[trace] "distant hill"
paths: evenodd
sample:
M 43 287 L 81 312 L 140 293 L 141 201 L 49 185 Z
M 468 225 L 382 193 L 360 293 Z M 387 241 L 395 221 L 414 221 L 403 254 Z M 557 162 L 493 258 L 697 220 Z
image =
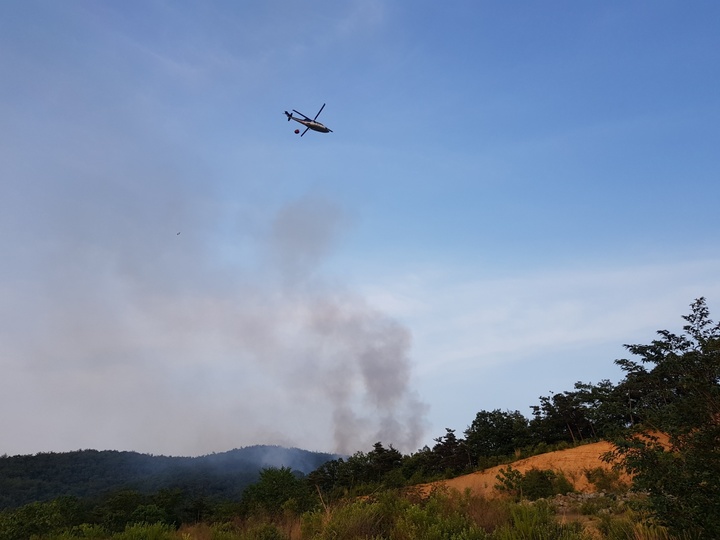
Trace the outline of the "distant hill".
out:
M 306 475 L 327 461 L 340 457 L 333 454 L 312 452 L 300 449 L 258 445 L 197 457 L 177 457 L 159 456 L 123 451 L 78 450 L 73 452 L 10 456 L 0 456 L 0 509 L 17 507 L 32 502 L 50 500 L 60 496 L 97 497 L 112 491 L 127 489 L 150 493 L 163 489 L 180 489 L 194 496 L 238 500 L 244 489 L 257 480 L 261 469 L 271 467 L 287 467 Z

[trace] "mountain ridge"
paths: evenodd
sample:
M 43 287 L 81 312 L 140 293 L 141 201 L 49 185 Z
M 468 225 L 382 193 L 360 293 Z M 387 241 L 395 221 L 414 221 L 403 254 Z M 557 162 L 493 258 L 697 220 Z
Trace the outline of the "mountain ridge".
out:
M 0 456 L 0 509 L 12 508 L 33 502 L 46 501 L 60 496 L 97 497 L 109 492 L 126 489 L 149 493 L 164 489 L 181 489 L 199 497 L 239 498 L 246 487 L 257 480 L 262 469 L 272 467 L 289 467 L 298 474 L 307 474 L 327 461 L 343 456 L 335 454 L 318 452 L 272 445 L 255 445 L 194 457 L 155 455 L 129 451 L 87 449 L 68 452 L 43 452 L 32 455 Z

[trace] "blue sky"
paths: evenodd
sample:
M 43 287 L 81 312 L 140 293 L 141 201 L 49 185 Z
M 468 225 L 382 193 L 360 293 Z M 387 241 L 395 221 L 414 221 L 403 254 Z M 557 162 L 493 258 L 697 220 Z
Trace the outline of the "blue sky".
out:
M 462 432 L 480 410 L 517 409 L 528 415 L 539 396 L 571 389 L 575 381 L 620 380 L 613 359 L 626 356 L 622 344 L 649 342 L 657 329 L 679 330 L 692 300 L 704 295 L 716 320 L 720 303 L 719 213 L 720 7 L 714 2 L 412 2 L 377 0 L 290 2 L 5 2 L 0 7 L 0 216 L 0 454 L 106 448 L 190 456 L 254 444 L 279 444 L 325 451 L 369 450 L 377 440 L 411 452 L 452 428 Z M 282 113 L 293 108 L 312 116 L 326 103 L 320 118 L 334 133 L 296 136 Z

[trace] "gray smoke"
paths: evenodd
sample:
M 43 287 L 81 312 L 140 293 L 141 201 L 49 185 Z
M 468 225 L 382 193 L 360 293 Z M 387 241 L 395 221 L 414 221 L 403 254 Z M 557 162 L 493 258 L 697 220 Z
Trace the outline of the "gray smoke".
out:
M 350 453 L 367 448 L 378 440 L 406 451 L 416 449 L 422 435 L 426 408 L 411 391 L 410 335 L 407 329 L 337 283 L 323 267 L 348 224 L 339 207 L 321 198 L 305 198 L 286 205 L 267 220 L 251 219 L 253 213 L 243 208 L 232 219 L 211 205 L 177 192 L 120 198 L 110 193 L 117 185 L 104 184 L 93 192 L 89 182 L 73 189 L 85 198 L 38 200 L 39 218 L 8 209 L 4 216 L 20 239 L 7 245 L 5 263 L 0 270 L 0 366 L 7 375 L 0 383 L 0 406 L 20 412 L 0 418 L 0 432 L 6 434 L 0 452 L 21 453 L 89 448 L 132 450 L 176 455 L 200 454 L 259 443 Z M 118 193 L 131 193 L 138 183 L 122 186 Z
M 422 435 L 426 407 L 413 394 L 410 388 L 411 364 L 409 354 L 411 339 L 409 331 L 399 323 L 369 306 L 362 299 L 338 286 L 332 287 L 317 278 L 320 263 L 329 252 L 346 221 L 339 209 L 326 200 L 304 199 L 287 206 L 279 212 L 273 224 L 271 250 L 284 284 L 284 295 L 300 304 L 299 319 L 301 330 L 309 346 L 303 360 L 304 384 L 320 389 L 332 413 L 336 452 L 347 453 L 366 447 L 368 443 L 382 441 L 403 449 L 415 449 Z
M 282 182 L 290 169 L 275 143 L 275 98 L 254 99 L 274 85 L 261 76 L 243 92 L 227 77 L 229 60 L 237 77 L 247 82 L 244 60 L 222 47 L 203 47 L 208 27 L 189 38 L 182 23 L 163 40 L 136 30 L 124 17 L 87 9 L 56 11 L 31 32 L 6 32 L 13 53 L 0 55 L 9 83 L 0 89 L 0 266 L 0 408 L 11 413 L 0 415 L 0 454 L 99 448 L 174 454 L 200 454 L 259 443 L 348 451 L 366 448 L 378 439 L 413 450 L 424 412 L 410 392 L 407 331 L 331 280 L 323 267 L 348 223 L 335 204 L 316 198 L 303 199 L 277 210 L 275 196 L 297 188 Z M 265 53 L 248 62 L 259 74 L 268 68 Z M 262 125 L 269 138 L 246 135 Z M 193 42 L 189 56 L 176 51 Z M 19 10 L 18 20 L 35 14 Z

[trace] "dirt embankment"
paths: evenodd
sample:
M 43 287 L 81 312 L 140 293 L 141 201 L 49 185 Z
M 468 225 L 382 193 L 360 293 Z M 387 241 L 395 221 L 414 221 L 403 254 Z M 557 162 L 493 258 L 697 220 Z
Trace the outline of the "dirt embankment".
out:
M 613 446 L 607 442 L 598 442 L 579 446 L 574 448 L 547 453 L 523 459 L 511 464 L 512 468 L 524 473 L 533 468 L 562 472 L 567 479 L 572 483 L 576 491 L 583 492 L 592 492 L 596 489 L 587 479 L 585 471 L 600 467 L 610 470 L 610 465 L 602 461 L 602 455 L 612 450 Z M 501 465 L 481 471 L 447 480 L 426 484 L 419 486 L 423 493 L 429 493 L 433 487 L 444 486 L 462 492 L 469 488 L 472 494 L 490 498 L 499 494 L 494 488 L 498 482 L 496 477 L 499 473 L 501 468 L 507 468 L 507 465 Z M 630 478 L 624 474 L 620 479 L 629 482 Z

